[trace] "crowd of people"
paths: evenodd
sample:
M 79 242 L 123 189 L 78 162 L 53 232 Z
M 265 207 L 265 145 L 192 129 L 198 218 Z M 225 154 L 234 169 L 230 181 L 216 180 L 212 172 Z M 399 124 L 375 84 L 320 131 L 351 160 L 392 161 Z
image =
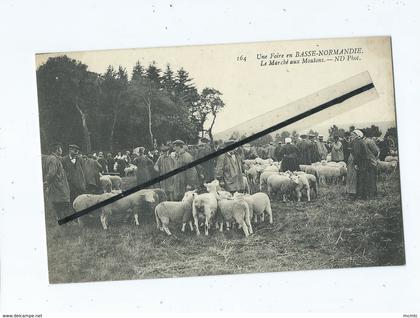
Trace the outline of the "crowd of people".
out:
M 285 138 L 284 142 L 272 143 L 258 147 L 247 144 L 162 181 L 152 187 L 159 187 L 165 190 L 168 200 L 180 200 L 186 191 L 197 188 L 204 183 L 217 179 L 224 189 L 232 193 L 244 191 L 244 160 L 259 158 L 266 159 L 270 158 L 281 163 L 281 171 L 299 171 L 299 165 L 307 165 L 324 160 L 339 162 L 344 161 L 347 165 L 346 191 L 352 196 L 360 198 L 372 197 L 376 195 L 376 163 L 378 159 L 385 158 L 389 151 L 389 146 L 386 140 L 368 138 L 359 130 L 345 133 L 344 137 L 335 136 L 326 141 L 322 135 L 317 136 L 304 133 L 295 139 Z M 78 146 L 74 144 L 68 146 L 68 154 L 63 157 L 63 146 L 59 143 L 51 144 L 51 155 L 43 157 L 43 172 L 46 195 L 59 220 L 71 213 L 72 203 L 78 195 L 89 193 L 93 194 L 100 193 L 100 174 L 113 174 L 124 176 L 125 169 L 133 164 L 136 168 L 136 179 L 139 184 L 178 168 L 235 142 L 235 140 L 219 141 L 212 143 L 206 138 L 201 138 L 197 145 L 187 145 L 181 140 L 176 140 L 149 151 L 142 147 L 137 147 L 132 151 L 104 154 L 100 152 L 92 154 L 81 154 Z

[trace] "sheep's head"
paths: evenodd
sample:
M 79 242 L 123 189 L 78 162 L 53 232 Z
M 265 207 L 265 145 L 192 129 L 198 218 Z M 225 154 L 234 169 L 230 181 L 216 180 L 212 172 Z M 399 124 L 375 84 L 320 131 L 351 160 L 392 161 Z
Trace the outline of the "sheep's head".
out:
M 195 196 L 196 195 L 197 195 L 195 191 L 186 191 L 182 199 L 182 202 L 189 202 L 193 201 L 193 200 Z
M 299 184 L 299 177 L 297 175 L 293 175 L 293 174 L 289 176 L 290 180 L 292 180 L 295 184 Z
M 155 203 L 155 193 L 152 191 L 148 191 L 144 193 L 144 201 L 150 203 Z
M 227 191 L 218 191 L 217 194 L 218 194 L 218 198 L 219 200 L 228 199 L 232 199 L 233 197 L 231 193 Z

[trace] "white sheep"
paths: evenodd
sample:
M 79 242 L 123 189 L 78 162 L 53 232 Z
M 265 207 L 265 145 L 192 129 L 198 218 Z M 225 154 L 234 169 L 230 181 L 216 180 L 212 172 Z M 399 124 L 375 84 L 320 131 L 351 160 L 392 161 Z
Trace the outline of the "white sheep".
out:
M 235 222 L 238 224 L 238 227 L 243 229 L 245 236 L 248 236 L 253 233 L 252 226 L 250 220 L 251 219 L 249 206 L 247 202 L 242 198 L 234 199 L 227 199 L 223 198 L 218 201 L 218 207 L 222 218 L 224 222 L 226 222 L 227 227 L 229 227 L 229 224 Z M 220 231 L 223 232 L 223 221 L 220 224 Z
M 273 174 L 268 177 L 267 181 L 268 195 L 272 198 L 276 194 L 283 196 L 283 201 L 286 201 L 286 195 L 290 194 L 294 191 L 297 195 L 298 190 L 300 192 L 299 184 L 299 180 L 297 176 L 291 175 L 292 176 Z
M 199 224 L 199 219 L 204 218 L 205 222 L 205 235 L 208 235 L 208 231 L 210 227 L 210 223 L 215 215 L 217 210 L 217 190 L 219 187 L 219 183 L 216 179 L 210 183 L 205 183 L 208 193 L 196 194 L 194 200 L 193 199 L 192 212 L 197 236 L 200 235 Z
M 155 209 L 155 215 L 157 227 L 159 230 L 164 231 L 169 235 L 171 235 L 171 233 L 168 226 L 170 222 L 178 223 L 182 222 L 182 226 L 181 231 L 185 233 L 185 227 L 188 221 L 191 231 L 193 231 L 192 218 L 192 205 L 194 198 L 194 191 L 189 191 L 184 194 L 183 200 L 179 202 L 171 201 L 165 201 L 158 204 Z
M 234 194 L 234 198 L 243 198 L 248 204 L 250 212 L 250 218 L 253 218 L 255 223 L 257 223 L 259 217 L 262 222 L 264 222 L 264 212 L 268 214 L 269 219 L 269 223 L 272 224 L 273 222 L 273 218 L 270 200 L 267 194 L 260 192 L 256 193 L 252 195 L 237 193 Z

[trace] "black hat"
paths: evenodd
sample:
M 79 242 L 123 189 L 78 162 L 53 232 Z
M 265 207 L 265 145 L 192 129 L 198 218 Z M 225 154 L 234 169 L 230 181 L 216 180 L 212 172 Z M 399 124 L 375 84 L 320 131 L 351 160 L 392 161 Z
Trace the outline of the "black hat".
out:
M 80 150 L 80 147 L 78 145 L 74 144 L 70 144 L 69 147 L 69 149 L 73 149 Z
M 175 146 L 182 146 L 186 144 L 181 140 L 180 141 L 179 139 L 174 141 L 171 143 Z
M 50 144 L 49 147 L 50 151 L 54 151 L 57 147 L 61 147 L 62 149 L 62 144 L 58 142 L 54 142 Z
M 204 137 L 199 140 L 204 143 L 210 142 L 209 141 L 209 139 L 205 137 Z

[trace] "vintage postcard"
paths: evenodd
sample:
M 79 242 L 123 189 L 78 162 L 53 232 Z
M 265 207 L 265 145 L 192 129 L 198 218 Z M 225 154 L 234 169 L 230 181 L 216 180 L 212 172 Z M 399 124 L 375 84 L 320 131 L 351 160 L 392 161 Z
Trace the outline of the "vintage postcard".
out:
M 59 283 L 251 273 L 375 266 L 404 265 L 405 260 L 391 45 L 391 37 L 364 37 L 195 46 L 50 53 L 36 54 L 36 65 L 49 275 L 50 283 Z M 200 164 L 67 223 L 58 226 L 58 221 L 136 186 L 236 143 L 300 114 L 308 115 L 276 131 L 272 131 Z M 316 114 L 307 113 L 318 107 L 325 107 Z

